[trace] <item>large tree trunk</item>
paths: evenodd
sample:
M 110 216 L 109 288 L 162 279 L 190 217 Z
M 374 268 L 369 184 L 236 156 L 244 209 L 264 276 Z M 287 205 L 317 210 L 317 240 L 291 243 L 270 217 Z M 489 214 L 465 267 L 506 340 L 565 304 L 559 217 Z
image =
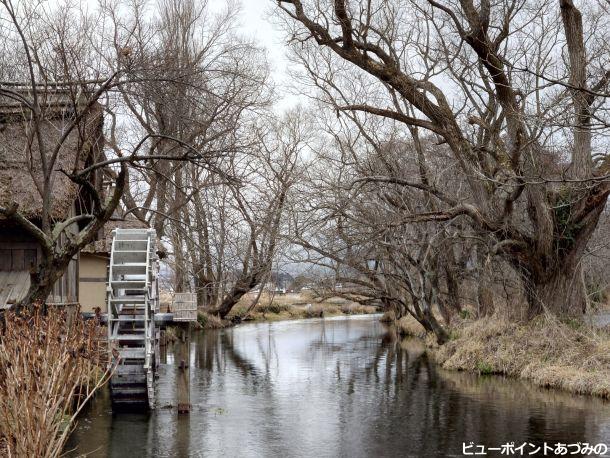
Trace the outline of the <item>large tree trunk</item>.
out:
M 243 296 L 255 287 L 259 282 L 259 278 L 255 274 L 239 280 L 223 299 L 219 307 L 211 312 L 217 314 L 220 318 L 224 319 Z
M 494 297 L 494 293 L 489 280 L 487 272 L 481 272 L 481 273 L 478 279 L 477 294 L 478 316 L 481 317 L 490 315 L 494 313 L 495 309 Z
M 580 317 L 586 312 L 586 293 L 582 279 L 582 268 L 579 262 L 574 268 L 570 268 L 567 264 L 562 266 L 550 274 L 547 272 L 544 278 L 526 278 L 525 286 L 526 288 L 526 296 L 528 300 L 528 318 L 532 318 L 535 316 L 547 311 L 559 316 Z
M 198 307 L 207 309 L 216 306 L 216 297 L 215 293 L 216 289 L 213 279 L 207 276 L 203 266 L 197 264 L 195 276 L 194 274 L 195 289 L 197 293 L 197 301 Z
M 30 286 L 26 294 L 14 308 L 18 313 L 25 308 L 37 303 L 45 303 L 51 293 L 56 282 L 60 279 L 70 263 L 71 258 L 65 257 L 48 262 L 43 261 L 36 269 L 31 272 L 30 277 Z
M 187 266 L 187 261 L 184 255 L 182 239 L 176 230 L 172 243 L 174 251 L 174 260 L 175 264 L 174 266 L 175 278 L 174 291 L 178 293 L 188 291 L 188 286 L 189 282 L 187 278 L 188 273 Z
M 417 319 L 428 332 L 432 332 L 435 336 L 439 345 L 441 345 L 445 343 L 449 340 L 449 336 L 446 331 L 438 321 L 430 309 L 426 308 L 423 312 L 423 316 Z
M 456 273 L 456 269 L 452 266 L 445 266 L 446 279 L 447 291 L 448 298 L 447 303 L 454 312 L 459 313 L 462 309 L 460 294 L 460 288 L 457 274 Z
M 534 317 L 546 310 L 559 316 L 581 317 L 586 311 L 586 292 L 582 279 L 582 260 L 588 243 L 596 227 L 608 197 L 608 192 L 597 193 L 592 190 L 588 194 L 577 199 L 573 196 L 570 205 L 556 205 L 553 237 L 550 252 L 539 254 L 534 251 L 524 258 L 518 258 L 516 264 L 524 279 L 525 292 L 528 300 L 528 318 Z M 582 215 L 581 217 L 572 219 L 571 214 Z

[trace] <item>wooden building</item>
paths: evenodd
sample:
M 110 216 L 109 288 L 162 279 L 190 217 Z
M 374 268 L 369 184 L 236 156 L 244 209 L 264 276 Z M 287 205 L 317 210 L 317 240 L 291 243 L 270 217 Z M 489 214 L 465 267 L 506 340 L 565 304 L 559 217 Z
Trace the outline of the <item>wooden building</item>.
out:
M 31 141 L 32 120 L 23 106 L 11 99 L 0 97 L 0 206 L 6 207 L 15 202 L 19 204 L 18 211 L 30 221 L 40 227 L 43 204 L 41 195 L 36 184 L 41 175 L 38 149 L 36 141 Z M 62 144 L 53 174 L 53 194 L 50 216 L 54 222 L 58 222 L 79 214 L 90 213 L 92 197 L 85 187 L 77 186 L 58 169 L 72 170 L 75 165 L 82 167 L 92 163 L 102 154 L 103 138 L 102 130 L 103 120 L 101 107 L 96 106 L 81 121 Z M 30 269 L 42 260 L 42 250 L 37 240 L 20 226 L 0 216 L 0 308 L 7 308 L 22 299 L 30 286 Z M 46 144 L 54 146 L 64 133 L 65 126 L 74 119 L 75 103 L 68 91 L 55 88 L 39 94 L 43 111 L 42 135 Z M 57 281 L 48 300 L 49 304 L 77 304 L 79 297 L 79 260 L 77 255 L 61 279 Z M 96 189 L 101 189 L 101 176 L 97 172 L 90 175 L 89 182 Z M 15 89 L 22 92 L 25 98 L 31 97 L 27 88 Z

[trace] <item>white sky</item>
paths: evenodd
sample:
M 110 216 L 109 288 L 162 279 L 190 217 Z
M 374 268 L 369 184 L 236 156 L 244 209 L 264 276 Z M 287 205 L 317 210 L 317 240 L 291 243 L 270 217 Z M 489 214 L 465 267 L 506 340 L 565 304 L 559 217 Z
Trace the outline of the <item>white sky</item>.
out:
M 274 4 L 273 0 L 242 0 L 241 22 L 244 34 L 253 37 L 259 43 L 269 50 L 270 57 L 276 61 L 281 61 L 284 57 L 285 47 L 282 38 L 282 33 L 268 19 L 268 15 Z M 212 4 L 226 5 L 226 0 L 212 0 Z
M 287 49 L 283 33 L 268 17 L 276 2 L 275 0 L 241 0 L 242 9 L 240 17 L 241 29 L 245 35 L 254 39 L 257 44 L 267 49 L 268 57 L 274 82 L 276 83 L 281 100 L 277 105 L 280 110 L 299 103 L 299 97 L 288 93 L 282 86 L 288 83 L 287 67 L 289 63 L 286 57 Z M 228 0 L 211 0 L 212 7 L 225 5 Z

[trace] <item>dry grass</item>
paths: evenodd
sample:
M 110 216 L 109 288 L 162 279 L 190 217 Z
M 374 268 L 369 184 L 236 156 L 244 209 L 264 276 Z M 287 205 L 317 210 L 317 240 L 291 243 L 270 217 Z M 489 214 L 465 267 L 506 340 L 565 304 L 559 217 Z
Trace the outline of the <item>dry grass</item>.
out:
M 330 298 L 323 300 L 315 297 L 311 291 L 306 292 L 271 295 L 263 291 L 256 306 L 248 313 L 249 306 L 256 295 L 251 294 L 244 296 L 240 302 L 235 306 L 229 315 L 230 318 L 235 316 L 244 318 L 247 313 L 247 319 L 255 321 L 275 321 L 345 315 L 366 314 L 376 313 L 377 309 L 372 306 L 366 306 L 340 298 Z
M 398 334 L 402 336 L 424 338 L 426 337 L 426 331 L 422 325 L 410 315 L 405 316 L 397 320 L 395 312 L 391 310 L 385 312 L 380 319 L 380 321 L 389 325 L 394 326 Z
M 93 320 L 85 322 L 78 313 L 68 318 L 64 310 L 52 308 L 44 314 L 39 306 L 18 315 L 7 313 L 5 329 L 0 341 L 0 430 L 4 436 L 7 455 L 22 457 L 59 457 L 69 434 L 74 428 L 77 415 L 92 396 L 109 378 L 111 373 L 105 370 L 106 350 L 100 338 L 101 332 L 99 325 Z
M 411 336 L 423 338 L 426 337 L 426 331 L 424 327 L 414 318 L 410 315 L 400 318 L 396 323 L 397 329 L 400 334 L 406 336 Z
M 562 322 L 554 317 L 542 316 L 526 324 L 519 324 L 496 317 L 489 317 L 474 321 L 467 320 L 456 323 L 452 329 L 450 342 L 440 347 L 429 336 L 426 341 L 435 360 L 446 369 L 473 371 L 483 374 L 498 373 L 529 380 L 539 386 L 562 389 L 573 393 L 594 395 L 610 399 L 610 334 L 606 331 L 596 330 L 574 321 Z
M 221 329 L 227 327 L 230 322 L 224 321 L 217 316 L 209 314 L 205 312 L 199 311 L 197 315 L 197 321 L 200 327 L 204 329 Z
M 277 321 L 297 319 L 314 318 L 337 316 L 342 314 L 341 308 L 338 305 L 328 304 L 295 305 L 291 306 L 286 305 L 278 306 L 274 304 L 270 305 L 258 305 L 252 310 L 248 316 L 249 319 L 255 321 Z
M 370 306 L 364 305 L 357 303 L 351 303 L 349 304 L 344 304 L 341 308 L 341 312 L 346 315 L 369 314 L 373 314 L 378 310 L 374 306 Z
M 178 338 L 177 330 L 176 327 L 172 326 L 167 326 L 164 330 L 164 341 L 167 343 L 171 343 L 175 342 Z

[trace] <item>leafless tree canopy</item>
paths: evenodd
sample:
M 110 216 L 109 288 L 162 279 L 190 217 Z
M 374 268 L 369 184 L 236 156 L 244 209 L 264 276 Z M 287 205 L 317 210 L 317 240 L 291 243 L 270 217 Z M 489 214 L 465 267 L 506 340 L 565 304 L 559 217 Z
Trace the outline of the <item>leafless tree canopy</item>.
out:
M 428 237 L 438 239 L 449 227 L 467 237 L 481 239 L 477 263 L 505 262 L 521 278 L 531 317 L 545 309 L 568 314 L 582 314 L 586 301 L 581 272 L 583 256 L 610 194 L 610 160 L 607 154 L 609 78 L 608 59 L 608 3 L 590 1 L 577 6 L 571 1 L 434 1 L 400 0 L 315 2 L 303 0 L 279 0 L 278 15 L 289 35 L 295 55 L 310 83 L 310 94 L 337 114 L 332 130 L 347 122 L 351 133 L 358 130 L 363 142 L 380 146 L 393 142 L 393 125 L 413 146 L 407 149 L 417 164 L 410 169 L 400 165 L 398 174 L 388 167 L 340 176 L 344 187 L 375 187 L 385 205 L 394 205 L 401 224 L 414 234 L 421 230 Z M 345 146 L 339 146 L 338 168 L 351 166 L 353 161 L 345 156 Z M 414 195 L 417 205 L 403 205 L 391 193 Z M 340 140 L 348 149 L 363 148 L 339 132 Z M 431 147 L 422 147 L 423 137 Z
M 269 67 L 263 47 L 239 33 L 238 4 L 228 1 L 224 9 L 212 9 L 205 1 L 160 0 L 156 2 L 105 0 L 92 10 L 27 1 L 2 0 L 0 87 L 4 141 L 10 153 L 19 151 L 29 192 L 26 200 L 2 195 L 0 216 L 38 239 L 44 253 L 43 261 L 32 268 L 32 285 L 23 305 L 45 298 L 63 271 L 109 220 L 131 218 L 157 229 L 173 291 L 197 291 L 199 305 L 224 318 L 243 295 L 266 280 L 280 257 L 321 265 L 339 281 L 356 285 L 363 300 L 375 301 L 401 315 L 411 314 L 443 342 L 452 315 L 472 305 L 480 316 L 502 309 L 515 317 L 535 316 L 544 310 L 579 317 L 593 299 L 598 300 L 607 286 L 607 200 L 610 193 L 610 158 L 608 154 L 610 75 L 610 7 L 606 1 L 576 2 L 569 0 L 277 0 L 270 3 L 275 21 L 285 30 L 292 61 L 294 86 L 311 105 L 281 112 L 275 105 L 274 70 Z M 66 204 L 76 192 L 82 197 L 77 209 Z

